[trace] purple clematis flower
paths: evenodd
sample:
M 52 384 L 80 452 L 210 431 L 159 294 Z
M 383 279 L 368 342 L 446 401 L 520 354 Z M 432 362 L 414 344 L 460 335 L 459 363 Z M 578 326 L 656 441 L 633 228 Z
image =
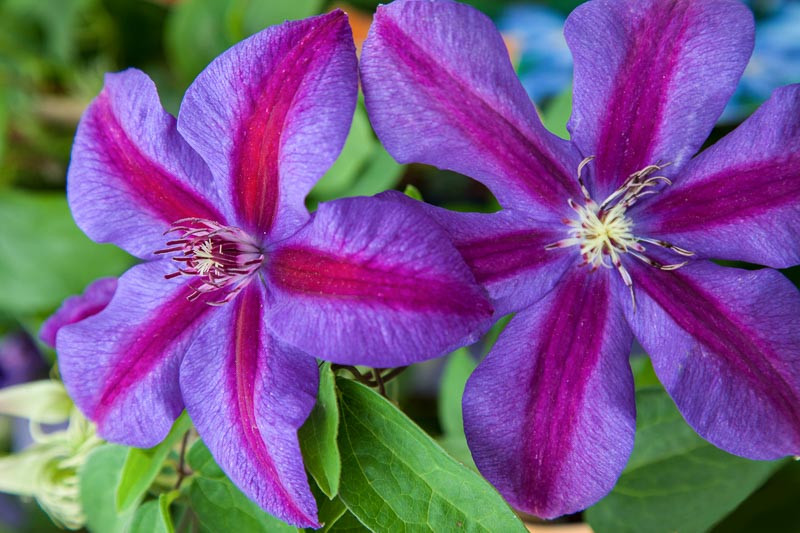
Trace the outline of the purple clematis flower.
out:
M 97 279 L 86 288 L 83 294 L 69 297 L 63 301 L 62 305 L 43 323 L 39 333 L 39 338 L 49 346 L 55 349 L 57 334 L 62 327 L 73 324 L 98 313 L 107 307 L 116 290 L 118 278 L 109 277 Z
M 314 404 L 318 382 L 316 356 L 341 363 L 391 367 L 438 355 L 468 340 L 491 319 L 491 306 L 442 227 L 396 193 L 372 198 L 352 198 L 321 205 L 312 216 L 303 205 L 306 194 L 338 155 L 348 132 L 357 97 L 356 53 L 346 15 L 336 12 L 267 29 L 228 50 L 209 65 L 186 92 L 177 121 L 161 108 L 154 84 L 136 69 L 108 75 L 104 88 L 85 113 L 78 128 L 68 178 L 68 197 L 76 223 L 95 241 L 115 243 L 145 261 L 123 275 L 107 308 L 93 316 L 61 328 L 56 336 L 61 372 L 70 395 L 108 440 L 146 448 L 161 442 L 184 407 L 220 466 L 247 495 L 275 516 L 298 526 L 318 526 L 315 502 L 309 489 L 296 434 Z
M 635 427 L 634 387 L 628 357 L 634 335 L 650 354 L 656 373 L 690 425 L 705 439 L 732 453 L 755 459 L 772 459 L 800 452 L 800 294 L 784 276 L 771 268 L 749 271 L 719 266 L 709 259 L 745 261 L 782 269 L 800 261 L 800 86 L 785 86 L 735 131 L 695 157 L 733 91 L 753 48 L 753 19 L 747 8 L 736 0 L 594 0 L 581 5 L 570 16 L 564 30 L 575 60 L 574 109 L 569 125 L 571 142 L 546 132 L 511 67 L 500 36 L 486 16 L 465 5 L 446 1 L 401 0 L 379 9 L 362 54 L 362 76 L 370 118 L 386 148 L 401 162 L 417 161 L 460 172 L 486 183 L 505 209 L 495 214 L 458 214 L 436 209 L 435 213 L 493 299 L 497 315 L 517 312 L 495 347 L 468 382 L 464 398 L 466 435 L 478 468 L 515 507 L 549 518 L 583 509 L 610 491 L 632 451 Z

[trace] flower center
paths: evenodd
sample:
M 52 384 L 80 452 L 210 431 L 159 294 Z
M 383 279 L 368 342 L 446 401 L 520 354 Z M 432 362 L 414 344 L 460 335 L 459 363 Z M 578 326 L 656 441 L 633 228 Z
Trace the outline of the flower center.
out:
M 546 246 L 548 250 L 578 246 L 585 265 L 591 265 L 593 271 L 601 266 L 607 268 L 616 268 L 630 291 L 635 310 L 635 300 L 632 280 L 621 259 L 624 254 L 628 254 L 653 267 L 663 270 L 673 270 L 684 266 L 688 261 L 671 264 L 663 264 L 645 255 L 647 248 L 641 243 L 648 243 L 671 251 L 685 257 L 694 256 L 693 252 L 677 247 L 665 241 L 638 236 L 633 233 L 633 222 L 626 214 L 627 210 L 644 196 L 659 192 L 655 187 L 661 183 L 671 185 L 671 181 L 664 176 L 652 175 L 668 165 L 650 165 L 630 175 L 623 184 L 600 204 L 596 203 L 591 197 L 582 179 L 582 171 L 595 157 L 591 156 L 584 159 L 578 167 L 577 176 L 584 198 L 584 205 L 580 205 L 571 198 L 567 202 L 578 215 L 576 219 L 564 219 L 565 224 L 569 227 L 569 237 Z
M 195 218 L 177 220 L 165 234 L 176 233 L 180 237 L 166 242 L 167 248 L 154 252 L 158 254 L 177 254 L 171 258 L 180 265 L 177 271 L 166 275 L 165 279 L 169 279 L 184 275 L 198 277 L 199 281 L 192 287 L 193 291 L 187 298 L 192 302 L 204 294 L 225 289 L 223 297 L 217 301 L 207 302 L 211 305 L 222 305 L 230 301 L 247 285 L 263 263 L 264 256 L 255 240 L 239 228 L 223 225 L 210 220 Z

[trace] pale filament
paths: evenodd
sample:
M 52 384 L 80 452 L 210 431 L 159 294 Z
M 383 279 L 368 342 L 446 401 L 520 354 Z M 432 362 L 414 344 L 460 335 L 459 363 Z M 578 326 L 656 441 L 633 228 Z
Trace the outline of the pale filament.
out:
M 622 262 L 622 255 L 627 253 L 650 266 L 667 271 L 676 269 L 686 265 L 688 261 L 671 264 L 662 264 L 645 255 L 646 248 L 642 243 L 652 244 L 672 251 L 682 256 L 691 257 L 694 253 L 662 240 L 636 236 L 633 232 L 633 222 L 626 214 L 627 209 L 644 196 L 659 192 L 655 187 L 662 183 L 671 186 L 671 181 L 664 176 L 652 175 L 669 165 L 650 165 L 630 175 L 620 187 L 613 192 L 600 204 L 594 201 L 584 183 L 582 176 L 583 169 L 595 158 L 591 155 L 580 162 L 577 172 L 577 179 L 584 197 L 584 205 L 580 205 L 570 198 L 567 203 L 577 213 L 578 218 L 564 221 L 569 228 L 569 237 L 546 246 L 550 250 L 578 246 L 585 265 L 590 265 L 593 271 L 599 267 L 616 268 L 630 292 L 635 311 L 636 305 L 632 278 Z

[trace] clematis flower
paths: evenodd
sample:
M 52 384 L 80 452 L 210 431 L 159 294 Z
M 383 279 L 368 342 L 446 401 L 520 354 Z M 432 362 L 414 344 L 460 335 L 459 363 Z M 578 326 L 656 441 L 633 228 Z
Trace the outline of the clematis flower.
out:
M 39 333 L 40 339 L 52 348 L 56 347 L 57 332 L 64 326 L 75 323 L 98 313 L 107 307 L 117 287 L 117 278 L 109 277 L 96 280 L 87 286 L 83 294 L 68 297 L 56 311 L 43 323 Z
M 755 459 L 772 459 L 800 452 L 800 293 L 776 269 L 800 263 L 800 85 L 783 87 L 734 132 L 693 158 L 714 126 L 745 67 L 753 45 L 753 19 L 746 6 L 734 0 L 593 0 L 578 7 L 567 20 L 565 34 L 575 61 L 573 114 L 568 125 L 572 141 L 563 141 L 545 131 L 512 69 L 500 36 L 486 16 L 458 2 L 397 1 L 379 10 L 362 54 L 362 76 L 370 118 L 386 148 L 401 162 L 419 161 L 462 173 L 486 183 L 505 209 L 493 214 L 435 212 L 494 301 L 497 315 L 516 312 L 499 341 L 468 381 L 464 398 L 465 431 L 477 467 L 515 507 L 548 518 L 583 509 L 611 490 L 633 448 L 635 427 L 634 387 L 628 357 L 634 335 L 651 356 L 656 373 L 689 424 L 705 439 L 731 453 Z M 710 259 L 744 261 L 773 267 L 750 271 L 719 266 Z
M 296 434 L 314 404 L 318 383 L 316 356 L 341 363 L 391 367 L 438 355 L 467 340 L 491 318 L 491 307 L 461 257 L 438 224 L 391 193 L 375 198 L 352 198 L 322 205 L 310 216 L 303 198 L 335 159 L 344 142 L 357 99 L 356 55 L 346 15 L 338 12 L 272 27 L 238 44 L 213 61 L 187 91 L 176 120 L 161 109 L 154 84 L 136 69 L 106 76 L 105 88 L 88 108 L 78 128 L 68 175 L 68 198 L 76 222 L 94 241 L 115 243 L 145 261 L 122 275 L 108 307 L 94 316 L 61 328 L 56 338 L 60 367 L 68 392 L 106 440 L 148 448 L 162 440 L 184 407 L 220 466 L 247 495 L 273 515 L 298 526 L 318 526 L 315 502 L 309 489 Z

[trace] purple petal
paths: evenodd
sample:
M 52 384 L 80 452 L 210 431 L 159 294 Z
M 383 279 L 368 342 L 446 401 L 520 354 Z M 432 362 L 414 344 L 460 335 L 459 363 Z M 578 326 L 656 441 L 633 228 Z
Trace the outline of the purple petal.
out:
M 446 228 L 451 238 L 478 282 L 487 289 L 495 310 L 496 317 L 521 310 L 537 301 L 557 283 L 568 267 L 576 263 L 577 255 L 545 250 L 545 246 L 564 239 L 564 225 L 553 225 L 529 219 L 518 211 L 506 210 L 491 214 L 477 213 L 459 213 L 423 204 L 430 215 Z
M 489 325 L 492 309 L 484 293 L 441 227 L 425 215 L 421 204 L 404 200 L 398 192 L 371 198 L 352 198 L 321 204 L 311 223 L 271 252 L 266 268 L 270 294 L 275 298 L 268 316 L 268 323 L 277 337 L 321 358 L 343 363 L 391 367 L 437 356 L 475 340 Z
M 213 172 L 232 218 L 245 230 L 284 236 L 308 218 L 304 197 L 337 157 L 347 136 L 357 98 L 357 71 L 355 49 L 346 14 L 337 10 L 328 14 L 271 27 L 236 45 L 213 61 L 198 77 L 187 92 L 179 114 L 179 129 L 186 139 L 204 158 Z
M 183 218 L 198 217 L 224 222 L 214 206 L 217 202 L 208 168 L 177 132 L 174 118 L 162 109 L 155 86 L 146 74 L 133 68 L 123 72 L 106 75 L 104 88 L 84 113 L 77 131 L 67 178 L 68 199 L 76 223 L 92 239 L 99 242 L 112 242 L 140 258 L 152 258 L 152 252 L 164 246 L 163 232 L 175 221 Z
M 643 265 L 630 265 L 637 298 L 636 313 L 627 312 L 628 321 L 641 344 L 651 356 L 656 373 L 690 425 L 706 440 L 729 452 L 754 459 L 772 459 L 800 452 L 800 365 L 797 354 L 800 349 L 800 292 L 778 272 L 769 269 L 750 271 L 722 267 L 703 261 L 698 261 L 676 271 L 665 272 Z
M 80 321 L 96 314 L 105 309 L 115 292 L 118 279 L 112 277 L 95 280 L 87 287 L 82 295 L 72 296 L 64 300 L 61 306 L 43 324 L 39 333 L 39 338 L 53 349 L 56 344 L 56 335 L 60 328 Z
M 549 133 L 542 125 L 530 100 L 515 74 L 500 34 L 487 17 L 469 6 L 452 2 L 400 1 L 378 8 L 361 56 L 361 70 L 367 108 L 375 130 L 388 151 L 401 162 L 422 162 L 465 174 L 486 184 L 505 207 L 524 206 L 528 209 L 549 208 L 563 213 L 569 196 L 580 195 L 574 175 L 581 157 L 568 143 Z
M 800 263 L 800 153 L 800 84 L 779 89 L 758 111 L 733 132 L 702 153 L 688 165 L 676 185 L 667 189 L 641 212 L 645 219 L 638 223 L 641 233 L 673 243 L 693 251 L 704 257 L 745 261 L 780 268 L 792 266 Z
M 632 338 L 614 294 L 607 271 L 592 272 L 587 269 L 573 269 L 541 302 L 513 318 L 493 349 L 467 382 L 463 402 L 466 435 L 475 462 L 481 472 L 515 508 L 546 518 L 552 518 L 586 508 L 609 492 L 622 471 L 633 448 L 635 428 L 634 387 L 628 359 Z
M 263 287 L 253 282 L 221 312 L 216 313 L 196 339 L 181 365 L 180 382 L 187 410 L 201 437 L 223 470 L 240 489 L 269 513 L 291 524 L 302 527 L 320 527 L 316 517 L 316 505 L 308 484 L 296 432 L 309 414 L 315 402 L 319 372 L 314 358 L 275 340 L 266 330 L 263 314 Z
M 164 275 L 174 271 L 173 262 L 157 261 L 133 267 L 120 278 L 117 290 L 108 306 L 100 313 L 60 329 L 57 338 L 59 368 L 68 392 L 82 412 L 98 425 L 99 434 L 108 440 L 132 446 L 146 448 L 161 442 L 182 410 L 183 404 L 178 385 L 178 370 L 180 362 L 194 334 L 214 308 L 199 299 L 190 303 L 186 298 L 192 291 L 184 281 L 163 279 Z
M 698 151 L 722 112 L 744 69 L 753 47 L 753 16 L 739 0 L 707 0 L 694 2 L 686 0 L 594 0 L 578 7 L 567 19 L 565 34 L 575 61 L 573 114 L 568 127 L 573 140 L 585 155 L 597 155 L 593 178 L 595 198 L 605 198 L 631 174 L 651 164 L 672 163 L 665 171 L 671 176 Z

